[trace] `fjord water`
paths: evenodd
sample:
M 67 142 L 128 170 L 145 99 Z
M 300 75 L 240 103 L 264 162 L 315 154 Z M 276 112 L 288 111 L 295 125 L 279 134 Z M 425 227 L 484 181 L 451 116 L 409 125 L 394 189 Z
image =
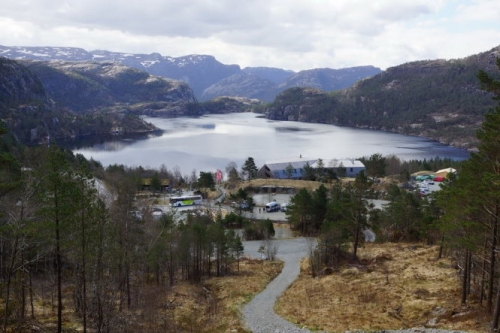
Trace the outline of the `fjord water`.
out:
M 129 166 L 158 167 L 164 165 L 170 170 L 178 167 L 184 176 L 193 170 L 202 171 L 223 170 L 231 162 L 236 162 L 239 168 L 248 157 L 253 157 L 258 168 L 264 164 L 275 160 L 305 158 L 309 159 L 356 158 L 379 153 L 385 156 L 393 154 L 404 160 L 440 157 L 460 160 L 468 158 L 469 153 L 464 150 L 446 146 L 426 139 L 379 131 L 358 129 L 331 125 L 269 120 L 253 113 L 235 113 L 224 115 L 209 115 L 197 118 L 157 118 L 145 117 L 144 119 L 163 130 L 162 135 L 151 135 L 145 139 L 118 139 L 83 148 L 75 149 L 74 152 L 99 161 L 105 166 L 112 164 L 121 164 Z

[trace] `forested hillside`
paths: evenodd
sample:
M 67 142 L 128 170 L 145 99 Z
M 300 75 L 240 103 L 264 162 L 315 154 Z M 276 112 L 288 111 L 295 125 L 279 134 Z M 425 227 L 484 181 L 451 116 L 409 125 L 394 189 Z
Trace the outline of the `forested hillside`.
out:
M 37 144 L 54 140 L 68 140 L 94 134 L 125 134 L 151 132 L 156 128 L 140 119 L 137 114 L 164 112 L 183 113 L 190 110 L 194 100 L 192 92 L 186 85 L 179 82 L 151 76 L 147 73 L 118 64 L 83 62 L 79 63 L 22 61 L 22 63 L 0 57 L 0 117 L 19 142 L 26 144 Z
M 474 147 L 477 142 L 474 137 L 474 133 L 479 127 L 486 111 L 494 105 L 491 99 L 491 94 L 482 90 L 477 78 L 480 68 L 490 73 L 494 70 L 496 57 L 500 56 L 500 46 L 489 51 L 462 59 L 417 61 L 390 68 L 378 75 L 360 81 L 352 87 L 342 91 L 329 93 L 307 88 L 293 88 L 282 93 L 264 111 L 270 119 L 275 119 L 326 123 L 390 131 L 412 135 L 424 136 L 444 143 L 467 148 Z

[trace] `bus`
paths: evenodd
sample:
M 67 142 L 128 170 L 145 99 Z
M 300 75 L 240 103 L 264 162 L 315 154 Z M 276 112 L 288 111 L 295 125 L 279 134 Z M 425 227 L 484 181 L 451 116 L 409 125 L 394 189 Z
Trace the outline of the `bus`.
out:
M 275 212 L 280 210 L 280 204 L 275 201 L 268 203 L 265 206 L 266 213 L 267 212 Z
M 186 206 L 195 205 L 200 205 L 202 202 L 202 196 L 200 195 L 185 195 L 181 196 L 173 197 L 170 198 L 170 202 L 171 206 L 176 207 Z

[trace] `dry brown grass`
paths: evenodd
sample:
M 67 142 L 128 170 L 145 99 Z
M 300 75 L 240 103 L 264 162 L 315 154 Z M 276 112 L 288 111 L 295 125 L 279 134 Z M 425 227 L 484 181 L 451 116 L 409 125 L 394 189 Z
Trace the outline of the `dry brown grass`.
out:
M 363 265 L 344 267 L 338 273 L 313 279 L 308 272 L 308 263 L 305 259 L 301 265 L 301 274 L 297 280 L 280 299 L 276 306 L 277 313 L 290 321 L 302 326 L 336 332 L 359 329 L 364 330 L 382 330 L 428 326 L 437 328 L 481 332 L 487 332 L 489 320 L 480 306 L 472 300 L 465 309 L 460 306 L 460 287 L 456 272 L 451 266 L 449 261 L 445 259 L 435 260 L 438 248 L 434 247 L 406 244 L 367 244 L 360 252 L 359 256 Z
M 255 188 L 265 186 L 271 186 L 292 187 L 296 189 L 300 189 L 305 188 L 311 191 L 317 189 L 321 184 L 320 182 L 312 181 L 301 180 L 283 179 L 274 179 L 255 179 L 248 181 L 241 181 L 232 185 L 228 190 L 231 192 L 237 191 L 240 188 Z
M 278 261 L 264 261 L 244 258 L 240 262 L 239 272 L 235 262 L 231 276 L 215 277 L 206 280 L 200 285 L 195 285 L 185 282 L 181 282 L 171 287 L 163 285 L 150 284 L 140 285 L 134 295 L 132 309 L 116 312 L 113 318 L 113 331 L 128 332 L 198 332 L 202 333 L 247 332 L 240 317 L 240 309 L 242 305 L 248 302 L 282 271 L 283 263 Z M 50 301 L 42 302 L 38 296 L 35 302 L 35 317 L 22 324 L 13 324 L 9 327 L 8 332 L 32 332 L 32 329 L 47 332 L 55 331 L 57 321 L 55 303 Z M 65 332 L 79 332 L 83 330 L 81 319 L 74 313 L 70 289 L 65 289 L 63 324 Z
M 200 296 L 196 297 L 187 297 L 182 300 L 182 304 L 178 305 L 175 310 L 175 316 L 178 320 L 177 325 L 179 325 L 184 329 L 194 328 L 193 332 L 211 332 L 215 333 L 222 332 L 248 332 L 244 327 L 240 315 L 240 309 L 242 305 L 250 301 L 254 296 L 265 288 L 267 284 L 279 274 L 283 266 L 283 262 L 273 261 L 266 261 L 246 259 L 240 262 L 240 271 L 231 276 L 219 278 L 212 278 L 205 281 L 202 287 L 195 288 L 191 285 L 184 285 L 188 289 L 187 294 L 191 294 L 197 289 Z

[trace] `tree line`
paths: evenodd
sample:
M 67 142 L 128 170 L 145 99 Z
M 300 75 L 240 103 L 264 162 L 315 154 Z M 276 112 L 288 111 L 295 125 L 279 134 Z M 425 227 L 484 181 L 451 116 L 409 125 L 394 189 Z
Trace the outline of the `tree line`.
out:
M 151 202 L 136 195 L 141 185 L 141 170 L 115 165 L 104 168 L 98 163 L 55 146 L 31 148 L 14 146 L 1 141 L 4 149 L 0 157 L 1 170 L 0 175 L 0 288 L 2 327 L 5 332 L 35 320 L 37 304 L 50 304 L 58 318 L 53 331 L 62 332 L 65 321 L 64 309 L 73 309 L 81 320 L 83 331 L 108 332 L 132 332 L 141 330 L 127 319 L 131 312 L 160 302 L 161 298 L 146 299 L 147 286 L 164 286 L 164 291 L 180 281 L 188 281 L 198 285 L 206 277 L 228 275 L 243 253 L 241 238 L 230 226 L 233 216 L 223 217 L 221 213 L 200 212 L 188 214 L 183 220 L 175 210 L 167 211 L 158 219 L 152 217 Z M 141 217 L 135 213 L 141 203 L 143 208 Z M 163 326 L 168 330 L 168 322 Z

